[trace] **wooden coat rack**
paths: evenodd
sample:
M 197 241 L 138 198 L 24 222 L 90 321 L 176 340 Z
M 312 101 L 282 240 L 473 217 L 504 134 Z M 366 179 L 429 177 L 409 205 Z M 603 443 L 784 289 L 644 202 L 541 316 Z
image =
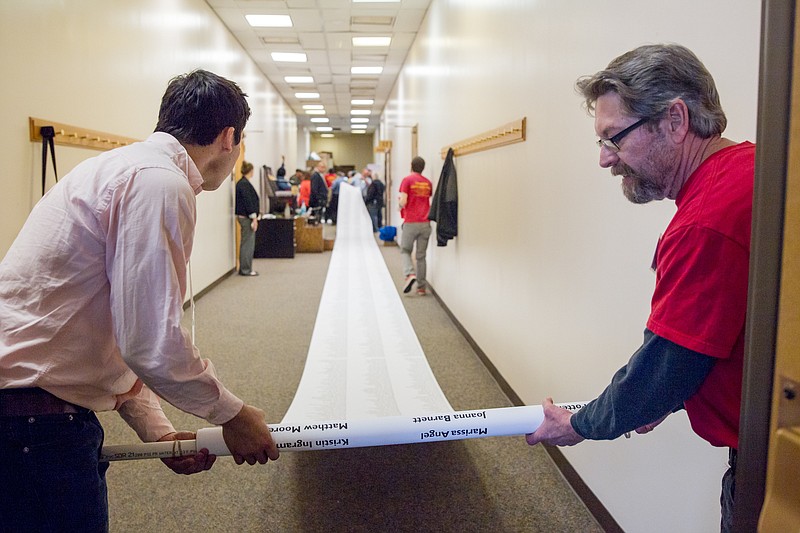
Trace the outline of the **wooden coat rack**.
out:
M 445 159 L 449 148 L 453 148 L 455 157 L 525 141 L 526 139 L 526 117 L 523 118 L 450 145 L 441 149 L 441 158 Z
M 55 131 L 54 144 L 74 146 L 104 151 L 138 142 L 139 139 L 135 139 L 78 127 L 49 120 L 29 117 L 30 142 L 42 142 L 40 130 L 42 126 L 52 126 Z

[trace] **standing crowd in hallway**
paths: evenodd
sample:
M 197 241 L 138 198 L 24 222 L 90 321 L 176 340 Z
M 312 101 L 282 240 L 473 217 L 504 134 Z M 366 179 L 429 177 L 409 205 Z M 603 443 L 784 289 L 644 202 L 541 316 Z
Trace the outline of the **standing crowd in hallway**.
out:
M 339 200 L 339 188 L 343 182 L 359 189 L 370 216 L 372 223 L 373 232 L 377 233 L 384 224 L 383 211 L 385 207 L 385 184 L 371 168 L 366 167 L 361 171 L 351 170 L 346 172 L 327 167 L 326 161 L 319 161 L 310 172 L 296 169 L 295 173 L 289 180 L 290 185 L 298 190 L 295 202 L 298 214 L 303 215 L 308 214 L 319 220 L 333 225 L 337 224 Z

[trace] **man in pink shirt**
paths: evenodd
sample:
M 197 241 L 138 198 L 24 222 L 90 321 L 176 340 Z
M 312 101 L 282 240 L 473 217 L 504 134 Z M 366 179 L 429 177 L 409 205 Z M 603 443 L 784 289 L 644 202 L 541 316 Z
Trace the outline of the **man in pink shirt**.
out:
M 229 175 L 240 152 L 240 139 L 251 110 L 237 84 L 206 71 L 198 70 L 171 80 L 162 101 L 156 131 L 145 141 L 111 151 L 81 163 L 48 192 L 35 207 L 0 266 L 0 524 L 13 524 L 18 531 L 107 531 L 108 515 L 105 476 L 107 464 L 97 462 L 104 435 L 94 411 L 117 410 L 144 442 L 195 438 L 191 432 L 176 432 L 161 409 L 158 398 L 223 428 L 223 436 L 237 463 L 262 464 L 279 457 L 261 409 L 246 405 L 221 384 L 210 361 L 201 358 L 188 332 L 180 325 L 196 219 L 195 194 L 217 188 Z M 163 461 L 175 472 L 189 474 L 208 470 L 216 459 L 203 449 L 193 456 Z
M 428 218 L 432 193 L 432 183 L 421 174 L 425 166 L 425 162 L 423 158 L 417 156 L 412 159 L 411 166 L 412 174 L 404 178 L 400 184 L 399 204 L 403 221 L 400 248 L 403 260 L 404 280 L 403 293 L 409 293 L 416 282 L 417 294 L 422 296 L 426 294 L 427 285 L 426 280 L 426 254 L 431 231 L 431 227 Z M 415 245 L 416 270 L 411 256 Z

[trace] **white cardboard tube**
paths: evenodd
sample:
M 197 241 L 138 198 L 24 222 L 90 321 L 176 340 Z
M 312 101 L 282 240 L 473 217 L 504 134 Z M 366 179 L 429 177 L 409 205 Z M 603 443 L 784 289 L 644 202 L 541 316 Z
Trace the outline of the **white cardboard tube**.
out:
M 410 416 L 396 416 L 346 421 L 310 422 L 272 424 L 268 425 L 278 449 L 282 451 L 304 451 L 418 443 L 486 437 L 525 435 L 534 432 L 543 422 L 543 411 L 541 406 L 522 406 Z M 172 457 L 195 454 L 197 450 L 205 448 L 212 454 L 220 456 L 231 455 L 224 441 L 221 427 L 198 429 L 197 440 L 160 442 L 129 445 L 103 446 L 100 460 L 107 461 Z M 587 402 L 556 405 L 574 412 L 580 410 Z

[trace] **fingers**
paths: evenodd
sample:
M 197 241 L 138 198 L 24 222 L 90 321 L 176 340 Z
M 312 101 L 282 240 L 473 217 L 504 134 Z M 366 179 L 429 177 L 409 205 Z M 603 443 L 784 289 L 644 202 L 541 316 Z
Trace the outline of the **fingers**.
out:
M 207 449 L 203 449 L 196 454 L 191 456 L 180 457 L 167 459 L 163 459 L 164 464 L 176 473 L 184 475 L 189 475 L 209 470 L 213 465 L 217 457 L 209 453 Z
M 254 454 L 242 455 L 234 455 L 234 460 L 238 466 L 246 462 L 248 465 L 265 464 L 270 460 L 278 460 L 279 454 L 276 448 L 270 448 L 268 452 L 263 450 Z

